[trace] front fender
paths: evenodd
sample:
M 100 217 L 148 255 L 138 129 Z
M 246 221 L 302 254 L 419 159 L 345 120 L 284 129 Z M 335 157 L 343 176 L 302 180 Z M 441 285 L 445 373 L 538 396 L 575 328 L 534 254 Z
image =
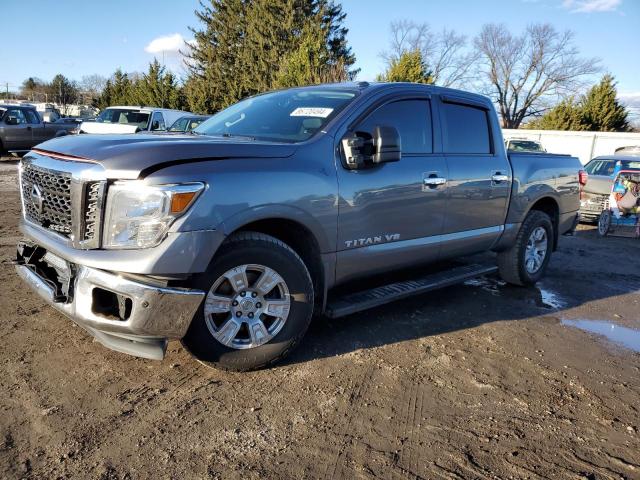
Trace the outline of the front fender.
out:
M 288 220 L 299 224 L 306 228 L 315 238 L 318 244 L 321 253 L 325 253 L 335 251 L 335 238 L 331 239 L 327 237 L 327 231 L 331 231 L 331 226 L 327 225 L 322 225 L 321 221 L 309 213 L 302 209 L 291 205 L 279 204 L 266 204 L 245 209 L 234 214 L 224 220 L 221 224 L 222 230 L 226 236 L 247 225 L 254 222 L 273 219 L 274 220 Z

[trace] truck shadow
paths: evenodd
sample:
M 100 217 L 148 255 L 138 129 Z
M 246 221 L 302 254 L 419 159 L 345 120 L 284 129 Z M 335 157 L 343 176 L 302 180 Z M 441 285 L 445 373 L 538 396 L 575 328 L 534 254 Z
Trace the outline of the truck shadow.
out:
M 640 241 L 626 238 L 600 238 L 591 227 L 585 227 L 572 237 L 563 237 L 553 257 L 546 276 L 537 286 L 526 288 L 507 285 L 496 274 L 467 281 L 463 284 L 424 294 L 338 319 L 315 318 L 301 346 L 286 363 L 302 363 L 321 358 L 337 356 L 360 350 L 473 328 L 492 322 L 521 320 L 549 316 L 561 319 L 569 310 L 587 303 L 640 291 L 640 258 L 637 254 Z

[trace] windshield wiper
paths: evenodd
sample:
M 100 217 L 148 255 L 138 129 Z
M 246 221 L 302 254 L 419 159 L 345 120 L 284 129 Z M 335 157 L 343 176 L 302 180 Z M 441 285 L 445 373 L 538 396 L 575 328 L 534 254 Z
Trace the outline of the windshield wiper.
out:
M 218 136 L 220 136 L 227 138 L 234 138 L 245 139 L 255 141 L 256 137 L 245 135 L 240 135 L 228 133 L 224 133 Z

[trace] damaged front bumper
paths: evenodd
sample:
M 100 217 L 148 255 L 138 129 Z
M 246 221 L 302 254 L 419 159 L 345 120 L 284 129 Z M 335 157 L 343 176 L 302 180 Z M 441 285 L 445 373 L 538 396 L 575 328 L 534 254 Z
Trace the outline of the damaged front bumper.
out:
M 108 348 L 132 355 L 153 359 L 163 359 L 168 339 L 178 339 L 184 336 L 205 295 L 201 290 L 163 287 L 147 284 L 106 271 L 70 263 L 60 257 L 47 253 L 44 249 L 33 243 L 21 242 L 18 246 L 16 265 L 17 272 L 45 301 L 70 318 Z

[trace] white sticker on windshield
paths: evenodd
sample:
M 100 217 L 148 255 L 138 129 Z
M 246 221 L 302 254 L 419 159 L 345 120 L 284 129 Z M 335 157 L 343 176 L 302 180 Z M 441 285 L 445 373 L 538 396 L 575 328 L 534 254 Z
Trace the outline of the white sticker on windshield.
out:
M 292 112 L 291 112 L 290 116 L 295 117 L 303 116 L 306 117 L 316 117 L 325 118 L 329 116 L 333 110 L 332 108 L 314 107 L 298 107 Z

